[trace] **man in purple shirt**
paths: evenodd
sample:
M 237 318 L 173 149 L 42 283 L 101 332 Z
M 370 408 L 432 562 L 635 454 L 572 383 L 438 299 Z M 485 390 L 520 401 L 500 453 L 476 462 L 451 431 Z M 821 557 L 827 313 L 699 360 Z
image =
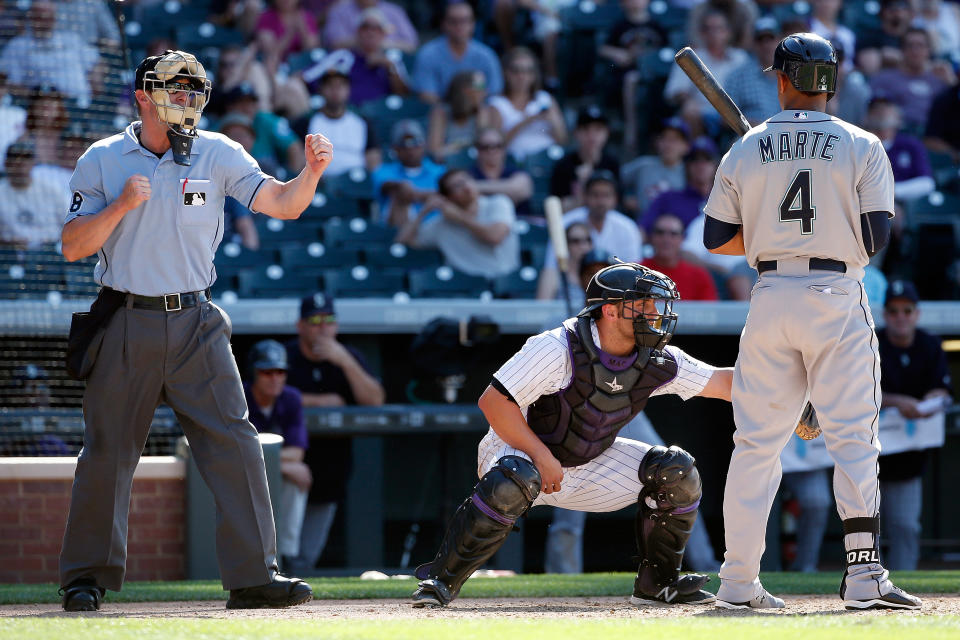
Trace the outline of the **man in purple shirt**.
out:
M 902 113 L 900 108 L 891 97 L 880 94 L 871 99 L 866 118 L 865 127 L 880 138 L 887 153 L 893 172 L 895 183 L 895 199 L 900 200 L 912 200 L 926 195 L 935 189 L 935 184 L 927 152 L 921 141 L 912 135 L 900 131 L 902 124 Z
M 687 185 L 685 189 L 666 191 L 655 198 L 637 223 L 649 234 L 655 221 L 663 214 L 672 214 L 683 222 L 684 228 L 700 215 L 712 188 L 717 167 L 718 153 L 716 145 L 708 137 L 700 137 L 695 140 L 684 159 Z
M 415 51 L 418 45 L 418 34 L 403 8 L 396 4 L 379 0 L 342 0 L 329 9 L 323 33 L 323 40 L 327 49 L 352 48 L 356 45 L 355 37 L 361 18 L 361 14 L 372 8 L 379 10 L 389 23 L 389 33 L 385 44 L 386 48 L 396 48 L 408 53 Z
M 280 507 L 276 525 L 278 550 L 281 556 L 281 569 L 289 571 L 291 560 L 299 554 L 301 533 L 312 476 L 310 469 L 303 461 L 308 444 L 308 437 L 304 419 L 301 395 L 297 389 L 286 385 L 288 366 L 286 347 L 274 340 L 264 340 L 254 345 L 248 357 L 252 382 L 243 383 L 250 421 L 260 433 L 270 433 L 281 435 L 284 441 L 281 451 L 281 471 L 283 479 Z

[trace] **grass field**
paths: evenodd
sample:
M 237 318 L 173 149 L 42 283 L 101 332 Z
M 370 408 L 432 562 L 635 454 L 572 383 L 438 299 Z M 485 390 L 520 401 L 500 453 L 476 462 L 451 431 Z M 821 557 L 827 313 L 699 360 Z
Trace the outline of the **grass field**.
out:
M 829 607 L 797 608 L 790 615 L 721 612 L 711 607 L 688 607 L 679 615 L 664 617 L 662 613 L 634 609 L 624 602 L 632 587 L 633 574 L 531 575 L 495 579 L 475 578 L 463 588 L 461 605 L 413 619 L 406 616 L 410 609 L 405 603 L 415 584 L 412 580 L 369 581 L 352 578 L 315 578 L 310 580 L 318 600 L 359 602 L 352 614 L 331 613 L 319 606 L 245 613 L 228 613 L 221 607 L 226 595 L 217 582 L 129 583 L 120 594 L 110 592 L 101 614 L 65 614 L 52 604 L 58 602 L 55 585 L 0 585 L 0 601 L 8 611 L 0 610 L 0 639 L 57 640 L 92 638 L 99 640 L 157 640 L 225 638 L 247 640 L 316 638 L 354 640 L 385 638 L 392 640 L 489 640 L 494 637 L 527 640 L 636 640 L 643 637 L 716 640 L 739 638 L 783 640 L 822 640 L 856 635 L 871 640 L 955 640 L 960 638 L 960 571 L 896 573 L 897 584 L 914 593 L 950 595 L 922 612 L 876 612 L 845 615 L 835 595 L 840 574 L 764 574 L 764 585 L 774 594 L 822 594 Z M 569 598 L 557 610 L 530 598 Z M 715 590 L 719 582 L 714 578 L 707 586 Z M 180 605 L 154 604 L 180 600 Z

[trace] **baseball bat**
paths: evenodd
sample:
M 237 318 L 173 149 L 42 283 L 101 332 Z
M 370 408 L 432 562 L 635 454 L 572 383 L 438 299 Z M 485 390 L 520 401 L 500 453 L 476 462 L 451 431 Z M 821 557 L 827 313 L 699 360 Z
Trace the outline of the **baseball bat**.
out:
M 562 294 L 565 301 L 568 315 L 573 316 L 572 303 L 570 299 L 567 277 L 567 271 L 569 264 L 569 249 L 567 244 L 563 222 L 562 202 L 558 196 L 548 196 L 544 202 L 544 211 L 550 238 L 557 264 L 560 278 Z
M 750 129 L 750 125 L 739 108 L 724 90 L 710 70 L 690 47 L 685 47 L 675 54 L 675 61 L 728 124 L 737 134 L 742 136 Z

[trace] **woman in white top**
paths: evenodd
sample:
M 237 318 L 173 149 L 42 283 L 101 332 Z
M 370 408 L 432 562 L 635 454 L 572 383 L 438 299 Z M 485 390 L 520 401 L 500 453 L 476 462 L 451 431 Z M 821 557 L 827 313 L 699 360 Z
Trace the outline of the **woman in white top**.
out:
M 504 94 L 492 97 L 489 102 L 494 109 L 493 125 L 503 131 L 509 154 L 519 160 L 544 150 L 554 144 L 564 145 L 567 138 L 566 126 L 561 112 L 554 98 L 540 88 L 540 75 L 536 58 L 528 48 L 514 47 L 503 56 L 504 80 Z

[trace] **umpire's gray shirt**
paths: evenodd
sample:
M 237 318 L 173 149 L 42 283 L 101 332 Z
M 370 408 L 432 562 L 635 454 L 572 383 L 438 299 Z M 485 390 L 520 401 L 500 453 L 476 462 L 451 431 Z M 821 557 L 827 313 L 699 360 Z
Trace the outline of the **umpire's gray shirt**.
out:
M 150 296 L 204 290 L 217 279 L 212 259 L 223 236 L 223 207 L 225 195 L 230 195 L 250 209 L 262 183 L 269 178 L 240 144 L 218 133 L 200 131 L 192 146 L 190 167 L 175 164 L 170 149 L 160 158 L 142 146 L 136 136 L 140 123 L 135 121 L 123 132 L 94 143 L 80 158 L 70 182 L 73 198 L 64 224 L 79 216 L 97 214 L 120 195 L 127 179 L 134 174 L 144 175 L 150 180 L 151 198 L 126 214 L 99 251 L 94 276 L 98 283 L 117 290 Z

